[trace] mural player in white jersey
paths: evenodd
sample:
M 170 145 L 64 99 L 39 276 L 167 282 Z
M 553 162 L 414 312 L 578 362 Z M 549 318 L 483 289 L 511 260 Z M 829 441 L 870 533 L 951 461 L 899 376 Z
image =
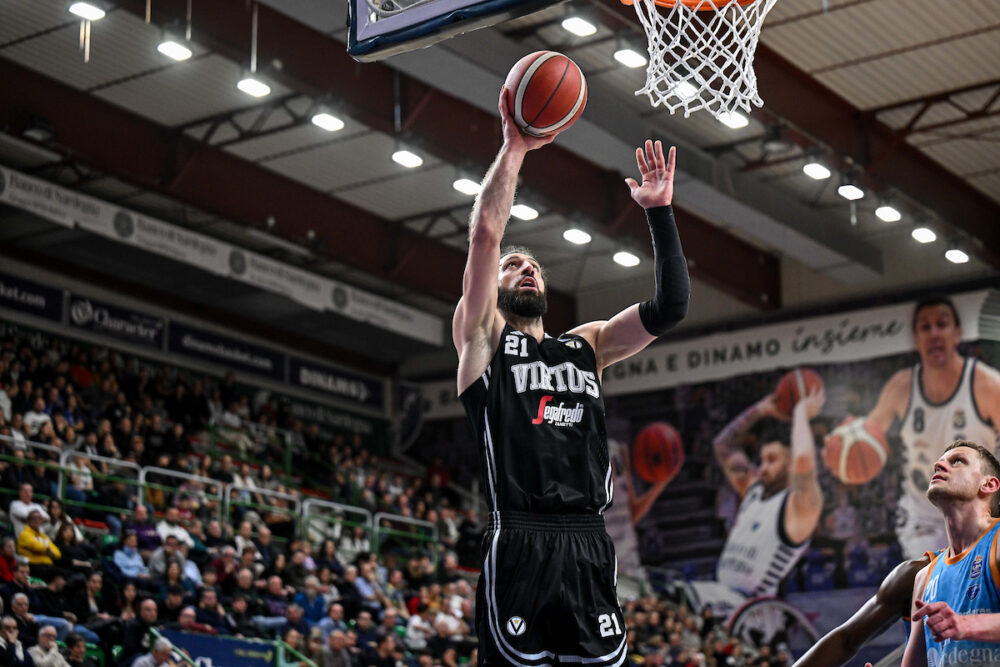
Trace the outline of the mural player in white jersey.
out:
M 823 496 L 818 482 L 815 443 L 809 420 L 819 414 L 825 402 L 825 391 L 818 387 L 797 403 L 792 412 L 791 447 L 777 439 L 765 442 L 759 449 L 760 464 L 755 467 L 743 447 L 750 429 L 763 418 L 788 419 L 776 408 L 774 395 L 768 395 L 744 411 L 720 432 L 713 443 L 716 458 L 729 483 L 741 498 L 738 512 L 719 559 L 716 574 L 717 582 L 693 582 L 692 586 L 702 606 L 711 605 L 715 614 L 728 616 L 749 599 L 776 595 L 779 584 L 806 550 L 822 514 Z M 770 636 L 782 628 L 776 626 L 761 630 L 763 635 Z M 777 623 L 781 621 L 770 618 L 761 620 Z
M 981 362 L 962 355 L 958 349 L 962 334 L 960 319 L 954 304 L 945 297 L 929 297 L 916 303 L 912 320 L 914 341 L 920 360 L 914 367 L 901 370 L 894 374 L 883 388 L 877 403 L 867 419 L 884 433 L 897 421 L 904 455 L 902 491 L 897 514 L 896 533 L 905 559 L 919 558 L 926 552 L 935 552 L 949 543 L 939 513 L 926 497 L 931 468 L 948 443 L 958 440 L 969 440 L 980 443 L 994 452 L 997 442 L 997 427 L 1000 422 L 1000 372 Z M 847 431 L 842 426 L 834 432 Z

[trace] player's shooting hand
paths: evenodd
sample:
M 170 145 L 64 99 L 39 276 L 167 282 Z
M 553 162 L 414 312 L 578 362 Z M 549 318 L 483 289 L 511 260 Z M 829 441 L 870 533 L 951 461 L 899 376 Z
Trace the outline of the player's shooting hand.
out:
M 502 87 L 498 104 L 504 140 L 504 144 L 513 149 L 525 152 L 539 148 L 552 142 L 558 133 L 554 133 L 545 137 L 535 137 L 524 133 L 517 125 L 508 104 L 507 87 Z
M 820 413 L 825 402 L 825 389 L 822 387 L 815 387 L 809 391 L 807 395 L 800 400 L 796 407 L 802 406 L 805 409 L 807 418 L 811 419 Z
M 630 189 L 632 198 L 645 209 L 672 204 L 673 184 L 676 155 L 676 147 L 671 147 L 666 158 L 664 158 L 661 141 L 646 140 L 644 147 L 636 148 L 636 159 L 641 178 L 641 184 L 631 177 L 624 180 Z
M 935 602 L 928 604 L 916 599 L 915 603 L 916 609 L 912 616 L 913 621 L 923 619 L 925 629 L 932 633 L 935 642 L 941 642 L 947 639 L 961 640 L 965 637 L 963 617 L 955 612 L 946 602 Z

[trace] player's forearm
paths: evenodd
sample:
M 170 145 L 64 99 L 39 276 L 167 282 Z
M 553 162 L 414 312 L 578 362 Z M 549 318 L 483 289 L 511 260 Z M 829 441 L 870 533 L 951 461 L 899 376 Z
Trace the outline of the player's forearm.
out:
M 1000 614 L 970 614 L 961 616 L 962 635 L 959 639 L 970 641 L 993 642 L 1000 642 Z
M 653 335 L 661 335 L 681 321 L 687 313 L 690 290 L 690 282 L 686 263 L 671 206 L 667 205 L 645 209 L 651 234 L 654 259 L 655 292 L 653 298 L 641 303 L 639 307 L 639 315 L 646 330 Z
M 478 236 L 485 236 L 497 242 L 502 238 L 514 199 L 518 174 L 525 155 L 524 151 L 504 145 L 501 149 L 486 175 L 472 212 L 470 227 L 470 239 L 474 239 Z
M 740 441 L 760 417 L 759 405 L 753 404 L 745 410 L 725 427 L 716 437 L 713 442 L 713 447 L 717 456 L 723 461 L 731 454 L 741 450 Z
M 822 506 L 822 492 L 818 483 L 816 465 L 815 444 L 809 421 L 806 404 L 804 401 L 797 404 L 793 411 L 793 422 L 791 436 L 791 454 L 792 460 L 790 480 L 792 492 L 795 498 L 795 502 L 801 507 L 808 507 L 813 508 Z

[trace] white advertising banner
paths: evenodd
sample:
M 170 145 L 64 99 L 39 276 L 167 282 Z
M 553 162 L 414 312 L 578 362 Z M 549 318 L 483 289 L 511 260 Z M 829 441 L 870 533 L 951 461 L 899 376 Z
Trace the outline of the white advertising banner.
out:
M 205 235 L 136 213 L 4 167 L 0 167 L 0 201 L 69 227 L 77 226 L 97 234 L 224 276 L 282 295 L 314 310 L 328 310 L 433 345 L 441 345 L 443 341 L 443 324 L 441 319 L 416 309 L 286 264 Z
M 656 390 L 738 376 L 749 373 L 809 365 L 858 361 L 907 352 L 913 349 L 911 326 L 914 301 L 889 306 L 853 311 L 718 334 L 649 347 L 636 355 L 606 369 L 602 375 L 605 395 L 617 395 Z M 985 333 L 980 327 L 981 321 L 989 321 L 987 299 L 995 300 L 998 293 L 989 289 L 950 296 L 961 319 L 964 341 L 980 340 Z M 440 419 L 462 416 L 464 412 L 456 394 L 455 381 L 450 380 L 422 384 L 426 419 Z

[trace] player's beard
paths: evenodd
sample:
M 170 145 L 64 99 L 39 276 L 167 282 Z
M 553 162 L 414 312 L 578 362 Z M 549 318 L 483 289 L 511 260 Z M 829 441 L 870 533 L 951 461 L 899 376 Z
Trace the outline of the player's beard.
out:
M 521 292 L 517 289 L 506 289 L 498 288 L 498 307 L 501 312 L 510 314 L 518 318 L 526 320 L 534 320 L 542 317 L 547 310 L 547 300 L 544 292 Z
M 952 501 L 968 501 L 974 499 L 977 494 L 978 486 L 966 488 L 949 486 L 948 481 L 943 484 L 940 483 L 934 486 L 930 486 L 927 491 L 926 495 L 931 504 L 940 509 Z
M 768 498 L 789 487 L 789 472 L 787 467 L 776 472 L 774 476 L 767 479 L 761 476 L 760 480 L 763 486 L 764 493 L 764 497 Z

